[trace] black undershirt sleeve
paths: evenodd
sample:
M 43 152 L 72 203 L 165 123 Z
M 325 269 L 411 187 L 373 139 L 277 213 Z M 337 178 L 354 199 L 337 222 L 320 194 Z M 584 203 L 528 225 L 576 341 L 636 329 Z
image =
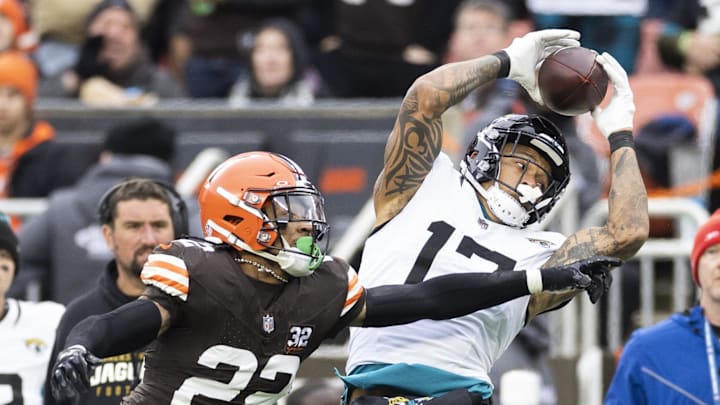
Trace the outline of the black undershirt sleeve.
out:
M 117 355 L 141 349 L 153 341 L 156 337 L 160 329 L 162 321 L 160 311 L 152 301 L 145 299 L 138 299 L 105 314 L 91 316 L 78 323 L 70 332 L 65 343 L 65 347 L 76 345 L 82 345 L 92 354 L 101 358 Z
M 366 302 L 366 314 L 362 327 L 378 327 L 395 325 L 413 322 L 422 319 L 442 320 L 461 316 L 506 302 L 529 294 L 525 271 L 497 271 L 492 273 L 473 273 L 455 274 L 437 277 L 418 284 L 381 286 L 367 289 Z

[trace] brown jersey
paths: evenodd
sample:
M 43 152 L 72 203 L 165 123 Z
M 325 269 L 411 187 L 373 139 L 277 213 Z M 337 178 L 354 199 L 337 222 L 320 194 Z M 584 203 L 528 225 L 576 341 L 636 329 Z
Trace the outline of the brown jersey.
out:
M 144 295 L 166 308 L 171 314 L 172 326 L 147 349 L 143 382 L 124 400 L 123 404 L 156 404 L 191 405 L 229 403 L 234 404 L 272 404 L 289 391 L 301 361 L 309 356 L 321 343 L 323 339 L 334 335 L 355 318 L 364 305 L 364 290 L 359 284 L 355 271 L 343 261 L 328 258 L 311 276 L 291 279 L 287 284 L 275 285 L 261 283 L 245 275 L 235 261 L 235 251 L 229 247 L 199 240 L 181 239 L 155 249 L 145 265 L 141 277 L 148 286 Z

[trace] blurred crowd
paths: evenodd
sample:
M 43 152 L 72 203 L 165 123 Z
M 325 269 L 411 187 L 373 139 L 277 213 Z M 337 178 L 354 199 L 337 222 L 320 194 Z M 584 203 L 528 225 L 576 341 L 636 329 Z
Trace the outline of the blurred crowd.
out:
M 140 107 L 176 100 L 213 100 L 237 109 L 259 100 L 306 108 L 318 99 L 401 98 L 414 79 L 445 62 L 461 61 L 495 52 L 530 30 L 558 27 L 580 30 L 583 46 L 614 55 L 633 77 L 672 72 L 686 76 L 701 76 L 720 87 L 720 33 L 720 12 L 698 0 L 678 2 L 664 0 L 598 1 L 591 4 L 569 0 L 499 0 L 401 1 L 289 0 L 267 1 L 223 0 L 79 0 L 68 3 L 48 0 L 3 0 L 0 4 L 0 95 L 6 118 L 0 120 L 0 144 L 9 150 L 12 145 L 23 146 L 3 154 L 0 164 L 0 196 L 45 197 L 54 189 L 72 184 L 98 153 L 70 161 L 68 174 L 45 173 L 43 184 L 37 184 L 42 168 L 32 162 L 65 160 L 69 154 L 42 145 L 54 137 L 52 124 L 36 120 L 32 112 L 37 100 L 73 99 L 92 107 Z M 575 118 L 553 114 L 534 103 L 510 80 L 500 80 L 474 93 L 448 116 L 446 150 L 457 157 L 477 130 L 499 114 L 532 112 L 547 115 L 565 134 L 575 157 L 584 164 L 575 169 L 582 189 L 581 210 L 589 208 L 602 194 L 602 152 L 588 143 Z M 645 161 L 650 187 L 669 187 L 667 180 L 654 174 L 654 166 L 665 166 L 653 150 Z M 712 193 L 709 209 L 720 208 L 720 194 Z
M 695 28 L 693 21 L 673 21 L 675 3 L 665 0 L 599 1 L 588 4 L 571 1 L 525 0 L 479 2 L 455 0 L 436 2 L 426 0 L 406 1 L 281 0 L 277 1 L 214 0 L 79 0 L 68 3 L 48 0 L 10 0 L 1 2 L 0 48 L 5 52 L 19 52 L 28 56 L 38 69 L 38 97 L 76 97 L 89 105 L 151 105 L 164 97 L 225 98 L 237 105 L 258 98 L 280 99 L 284 102 L 307 104 L 317 97 L 402 97 L 413 79 L 446 61 L 471 58 L 504 47 L 510 39 L 534 28 L 565 27 L 581 31 L 584 46 L 614 54 L 631 74 L 683 67 L 684 53 L 673 52 L 672 38 Z M 687 34 L 681 43 L 701 59 L 685 69 L 697 73 L 711 69 L 718 62 L 707 52 L 695 51 Z M 688 11 L 681 15 L 690 19 L 702 9 L 698 2 L 681 2 Z M 693 36 L 693 45 L 712 41 Z M 461 12 L 470 6 L 475 12 Z

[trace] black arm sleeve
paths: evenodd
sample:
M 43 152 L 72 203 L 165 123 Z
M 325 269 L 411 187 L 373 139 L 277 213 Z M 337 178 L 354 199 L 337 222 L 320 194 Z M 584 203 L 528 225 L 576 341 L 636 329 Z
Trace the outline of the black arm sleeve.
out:
M 446 275 L 428 280 L 422 283 L 411 285 L 393 285 L 376 287 L 367 289 L 366 304 L 366 314 L 362 327 L 378 327 L 395 325 L 413 322 L 422 319 L 442 320 L 465 315 L 479 310 L 497 305 L 525 295 L 529 294 L 525 271 L 497 271 L 492 273 L 470 273 Z
M 105 314 L 90 316 L 79 323 L 70 331 L 65 344 L 65 348 L 74 345 L 82 345 L 91 353 L 96 356 L 102 358 L 121 354 L 140 349 L 153 341 L 156 337 L 160 329 L 162 321 L 160 312 L 152 301 L 145 299 L 138 299 Z

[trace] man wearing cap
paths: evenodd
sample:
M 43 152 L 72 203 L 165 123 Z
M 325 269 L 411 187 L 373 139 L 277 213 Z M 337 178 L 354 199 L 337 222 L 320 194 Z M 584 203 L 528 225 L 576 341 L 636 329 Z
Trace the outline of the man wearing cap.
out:
M 720 209 L 698 229 L 691 254 L 692 277 L 700 292 L 699 303 L 688 310 L 674 314 L 669 318 L 653 326 L 636 330 L 631 336 L 622 353 L 619 364 L 611 383 L 605 401 L 605 405 L 624 404 L 642 405 L 683 404 L 720 404 L 720 395 L 718 366 L 720 366 L 720 345 L 718 341 L 720 330 Z
M 55 329 L 64 311 L 64 306 L 53 302 L 33 302 L 21 301 L 7 297 L 7 293 L 19 269 L 18 262 L 19 255 L 17 238 L 8 224 L 7 218 L 3 214 L 4 218 L 0 219 L 0 360 L 0 404 L 41 404 L 46 370 L 55 336 Z

